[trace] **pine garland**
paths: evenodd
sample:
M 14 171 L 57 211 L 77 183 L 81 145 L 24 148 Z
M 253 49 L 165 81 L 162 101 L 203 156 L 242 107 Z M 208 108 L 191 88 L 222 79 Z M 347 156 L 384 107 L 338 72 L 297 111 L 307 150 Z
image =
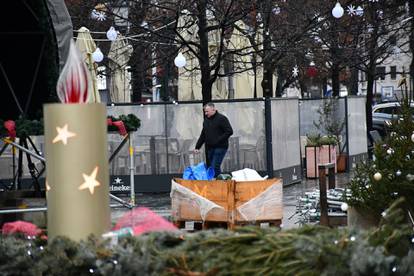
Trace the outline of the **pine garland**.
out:
M 16 131 L 16 136 L 20 138 L 24 138 L 30 136 L 44 135 L 44 126 L 43 119 L 39 120 L 31 120 L 20 118 L 15 121 Z M 114 121 L 122 121 L 124 124 L 127 132 L 132 132 L 136 131 L 140 126 L 140 120 L 133 114 L 129 114 L 127 115 L 120 115 L 119 117 L 107 116 Z M 0 137 L 8 137 L 8 132 L 4 125 L 4 121 L 0 119 Z M 118 130 L 116 126 L 108 126 L 108 131 L 116 131 Z
M 106 117 L 109 119 L 109 118 L 114 122 L 118 121 L 122 121 L 124 124 L 127 131 L 128 132 L 133 132 L 138 130 L 141 124 L 141 122 L 139 118 L 138 118 L 133 114 L 130 114 L 126 115 L 121 115 L 118 117 L 110 116 Z M 117 127 L 113 126 L 108 126 L 108 131 L 116 131 L 118 130 Z
M 245 227 L 232 232 L 223 230 L 205 231 L 192 234 L 172 233 L 153 233 L 137 237 L 124 237 L 115 245 L 91 238 L 86 241 L 78 243 L 62 237 L 55 238 L 47 245 L 45 240 L 30 240 L 12 237 L 0 237 L 0 270 L 3 275 L 175 275 L 414 275 L 414 254 L 413 231 L 411 225 L 405 224 L 405 213 L 401 207 L 405 202 L 401 198 L 389 209 L 379 229 L 369 232 L 359 232 L 347 229 L 331 229 L 318 226 L 309 226 L 286 231 Z
M 43 120 L 30 120 L 22 118 L 20 118 L 15 121 L 16 131 L 16 136 L 22 138 L 30 136 L 43 135 L 44 130 L 43 127 Z M 0 137 L 4 137 L 8 136 L 8 132 L 4 125 L 4 121 L 0 119 Z

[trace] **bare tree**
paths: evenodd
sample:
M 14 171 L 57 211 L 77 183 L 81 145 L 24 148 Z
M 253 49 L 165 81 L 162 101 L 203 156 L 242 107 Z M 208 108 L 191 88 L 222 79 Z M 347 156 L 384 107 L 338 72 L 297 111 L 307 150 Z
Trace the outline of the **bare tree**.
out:
M 366 109 L 367 127 L 368 131 L 372 129 L 372 107 L 374 92 L 374 83 L 376 78 L 383 73 L 377 72 L 377 66 L 381 65 L 386 59 L 395 54 L 395 48 L 401 49 L 409 42 L 406 38 L 407 28 L 408 23 L 401 20 L 406 16 L 405 1 L 396 1 L 387 1 L 375 3 L 371 3 L 365 7 L 364 20 L 360 28 L 361 32 L 358 36 L 358 48 L 356 51 L 358 58 L 357 63 L 352 65 L 365 74 L 367 79 L 366 104 Z
M 340 19 L 333 18 L 330 12 L 337 1 L 309 0 L 286 1 L 280 0 L 246 1 L 224 0 L 165 0 L 153 1 L 149 0 L 129 1 L 111 0 L 106 5 L 108 14 L 115 17 L 123 17 L 110 9 L 121 2 L 129 8 L 127 32 L 134 49 L 130 64 L 133 77 L 133 88 L 138 94 L 152 87 L 151 79 L 157 77 L 167 91 L 163 91 L 164 101 L 175 94 L 175 90 L 169 88 L 169 80 L 176 77 L 178 73 L 172 61 L 180 49 L 197 61 L 197 66 L 185 69 L 196 71 L 201 76 L 202 96 L 204 101 L 210 101 L 212 97 L 212 85 L 219 78 L 250 70 L 256 72 L 263 67 L 263 80 L 261 84 L 265 96 L 280 96 L 285 88 L 297 81 L 306 90 L 306 69 L 312 60 L 316 63 L 319 73 L 319 80 L 331 79 L 334 95 L 339 95 L 340 82 L 344 80 L 355 90 L 358 69 L 364 71 L 375 80 L 375 68 L 377 63 L 392 53 L 391 37 L 400 36 L 400 30 L 405 27 L 395 25 L 401 17 L 401 9 L 409 0 L 369 2 L 358 0 L 341 1 L 344 8 L 363 6 L 363 16 L 351 16 L 346 14 Z M 229 47 L 229 39 L 236 29 L 249 40 L 250 45 L 241 47 Z M 293 78 L 291 71 L 296 64 L 301 72 L 299 78 Z M 273 77 L 277 75 L 277 86 L 273 87 Z M 371 103 L 372 95 L 368 95 L 368 102 Z M 243 28 L 237 23 L 243 21 Z M 378 18 L 381 10 L 382 18 Z M 414 70 L 411 65 L 410 72 Z

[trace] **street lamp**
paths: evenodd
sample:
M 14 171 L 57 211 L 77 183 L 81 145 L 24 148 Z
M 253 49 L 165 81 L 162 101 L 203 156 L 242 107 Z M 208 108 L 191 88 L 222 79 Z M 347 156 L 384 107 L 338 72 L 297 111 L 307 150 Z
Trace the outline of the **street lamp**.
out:
M 179 68 L 181 68 L 185 66 L 186 64 L 186 59 L 182 53 L 180 51 L 174 60 L 174 64 Z
M 344 9 L 343 8 L 339 2 L 340 1 L 338 1 L 335 6 L 332 10 L 332 14 L 335 18 L 339 18 L 338 19 L 342 17 L 344 13 Z

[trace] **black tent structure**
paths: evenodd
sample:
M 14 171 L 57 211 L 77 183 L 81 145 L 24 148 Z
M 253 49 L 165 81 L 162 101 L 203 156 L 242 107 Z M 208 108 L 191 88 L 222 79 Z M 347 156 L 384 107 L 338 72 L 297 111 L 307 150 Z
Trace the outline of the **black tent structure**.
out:
M 70 42 L 73 36 L 71 20 L 63 0 L 15 0 L 2 3 L 3 14 L 7 12 L 11 15 L 0 17 L 0 40 L 2 44 L 0 54 L 0 120 L 14 120 L 20 117 L 29 118 L 40 118 L 43 103 L 56 101 L 57 99 L 55 87 L 59 74 L 67 58 Z M 12 20 L 9 16 L 13 15 Z
M 5 1 L 2 7 L 3 14 L 0 18 L 0 40 L 1 44 L 0 59 L 0 121 L 22 119 L 40 119 L 42 115 L 42 108 L 44 103 L 57 101 L 56 84 L 59 74 L 65 63 L 68 55 L 70 43 L 73 36 L 71 19 L 65 5 L 64 0 L 17 0 L 13 1 Z M 0 150 L 0 156 L 11 143 L 18 149 L 18 159 L 16 164 L 13 150 L 13 185 L 7 188 L 21 188 L 23 168 L 23 159 L 25 154 L 36 194 L 40 195 L 40 185 L 38 179 L 43 174 L 45 167 L 44 159 L 36 148 L 30 137 L 20 137 L 17 144 L 11 141 L 2 144 Z M 38 169 L 32 161 L 32 156 L 42 161 L 43 169 Z M 35 153 L 29 153 L 29 142 L 34 149 Z M 12 19 L 6 15 L 13 15 Z

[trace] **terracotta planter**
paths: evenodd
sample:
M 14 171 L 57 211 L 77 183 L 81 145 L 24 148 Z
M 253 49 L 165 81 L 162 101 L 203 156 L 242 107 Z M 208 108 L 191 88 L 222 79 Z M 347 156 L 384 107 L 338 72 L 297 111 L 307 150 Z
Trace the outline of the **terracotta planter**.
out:
M 337 171 L 336 166 L 336 147 L 332 145 L 323 145 L 318 147 L 316 146 L 305 146 L 306 156 L 306 172 L 307 170 L 306 176 L 309 178 L 319 178 L 318 169 L 318 164 L 331 163 L 335 163 L 335 172 Z
M 347 211 L 347 219 L 348 227 L 364 230 L 377 227 L 379 224 L 380 218 L 371 211 L 367 209 L 361 208 L 352 207 L 350 206 Z

